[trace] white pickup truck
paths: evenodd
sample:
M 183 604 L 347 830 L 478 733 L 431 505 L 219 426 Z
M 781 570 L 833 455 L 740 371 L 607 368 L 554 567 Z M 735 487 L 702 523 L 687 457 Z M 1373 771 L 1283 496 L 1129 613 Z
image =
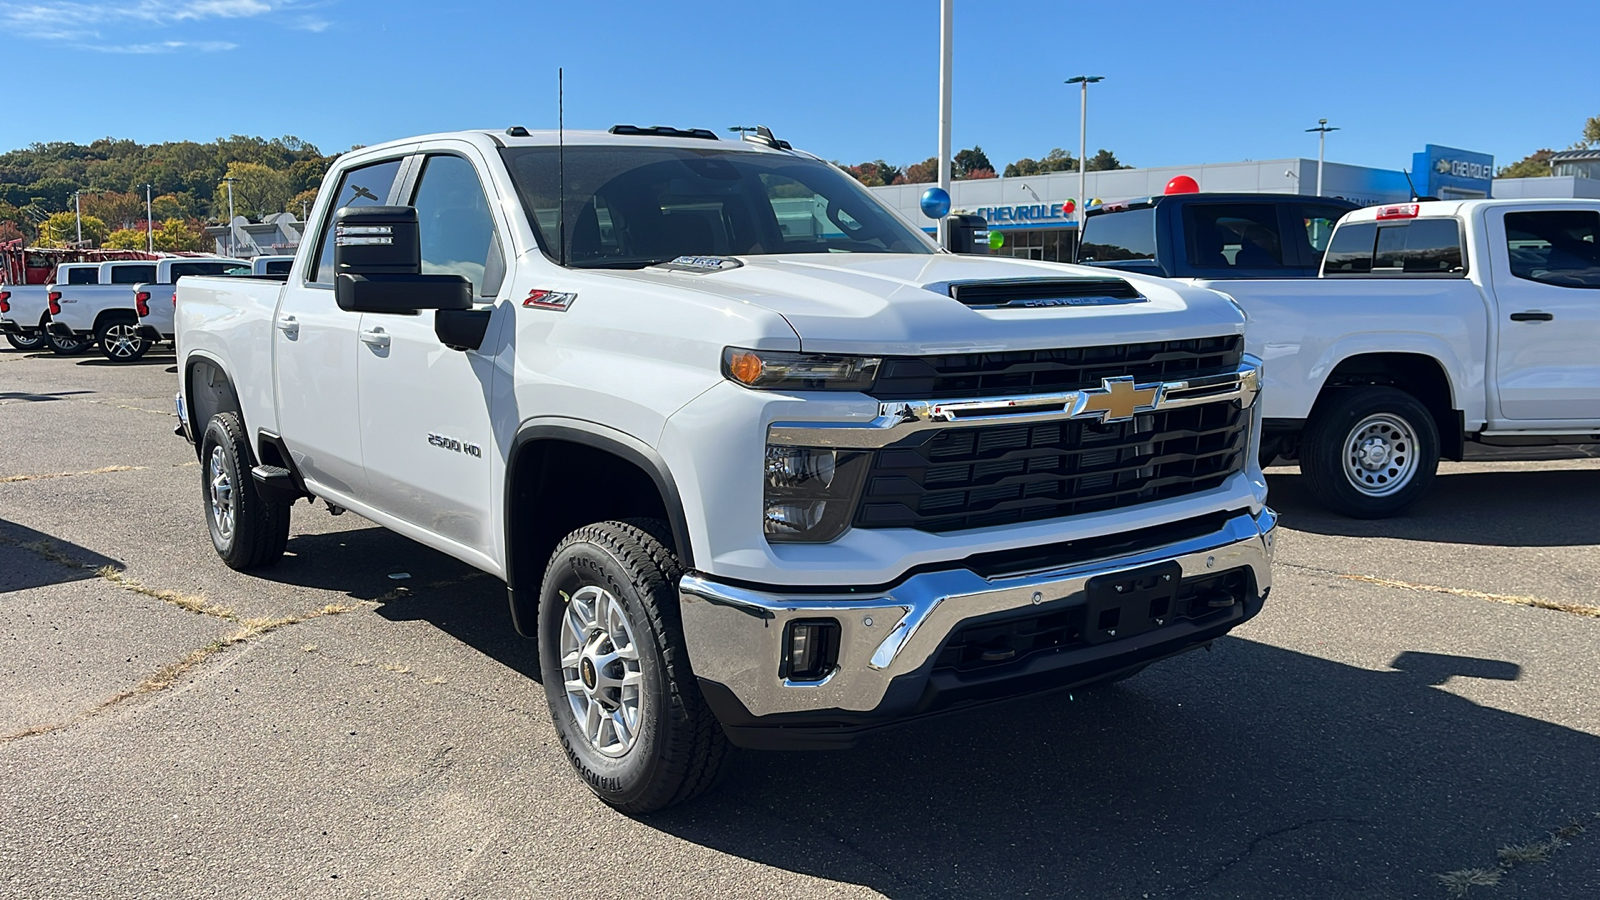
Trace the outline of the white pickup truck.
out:
M 98 345 L 105 356 L 113 362 L 133 362 L 143 357 L 153 342 L 139 327 L 140 308 L 137 298 L 140 287 L 161 289 L 186 276 L 249 273 L 250 265 L 247 261 L 223 258 L 172 257 L 151 261 L 102 263 L 98 283 L 81 285 L 54 285 L 48 295 L 50 318 L 47 329 L 53 340 L 76 340 Z M 151 291 L 143 290 L 148 299 Z
M 1168 281 L 1053 264 L 945 253 L 836 168 L 765 133 L 728 143 L 709 131 L 618 126 L 607 133 L 505 131 L 428 136 L 363 148 L 334 164 L 287 283 L 247 278 L 185 278 L 177 287 L 178 417 L 198 448 L 202 507 L 216 551 L 236 569 L 272 564 L 285 550 L 292 501 L 309 496 L 351 511 L 505 580 L 516 630 L 539 641 L 543 688 L 567 757 L 596 795 L 624 810 L 645 812 L 692 797 L 710 785 L 728 747 L 848 747 L 863 731 L 1022 693 L 1118 680 L 1157 660 L 1206 644 L 1259 612 L 1268 593 L 1275 521 L 1255 451 L 1259 365 L 1243 351 L 1244 316 L 1221 295 Z
M 46 329 L 50 320 L 48 296 L 56 284 L 86 285 L 97 284 L 101 263 L 65 263 L 58 265 L 49 284 L 0 284 L 0 333 L 4 333 L 10 345 L 19 350 L 51 349 L 60 354 L 72 354 L 87 349 L 88 344 L 75 338 L 53 343 Z
M 1506 448 L 1600 443 L 1600 202 L 1579 200 L 1418 201 L 1356 210 L 1341 218 L 1331 238 L 1319 278 L 1292 280 L 1202 280 L 1194 282 L 1234 296 L 1249 316 L 1248 347 L 1265 361 L 1263 455 L 1297 460 L 1313 494 L 1334 511 L 1357 517 L 1384 517 L 1402 512 L 1426 491 L 1441 456 L 1460 461 L 1475 444 Z

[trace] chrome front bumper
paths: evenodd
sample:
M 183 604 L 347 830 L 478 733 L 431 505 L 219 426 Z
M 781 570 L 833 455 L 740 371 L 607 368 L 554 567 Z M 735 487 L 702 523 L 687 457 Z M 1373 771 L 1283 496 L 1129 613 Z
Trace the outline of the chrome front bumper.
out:
M 1046 570 L 989 578 L 964 568 L 918 573 L 889 588 L 821 594 L 748 589 L 721 584 L 695 572 L 680 581 L 683 630 L 692 667 L 724 725 L 731 725 L 725 711 L 735 699 L 737 716 L 748 726 L 767 716 L 794 721 L 835 714 L 848 719 L 904 716 L 917 710 L 903 701 L 922 695 L 919 683 L 929 680 L 933 662 L 952 634 L 966 621 L 999 613 L 1067 609 L 1085 604 L 1088 580 L 1170 561 L 1180 564 L 1184 579 L 1248 567 L 1256 589 L 1253 608 L 1241 610 L 1219 628 L 1222 633 L 1253 615 L 1270 585 L 1276 514 L 1267 507 L 1258 517 L 1241 511 L 1210 534 L 1113 558 L 1067 564 Z M 838 666 L 819 682 L 796 683 L 779 676 L 786 624 L 793 619 L 835 618 L 840 625 Z M 1086 649 L 1101 669 L 1116 669 L 1119 657 L 1134 665 L 1165 648 L 1175 652 L 1217 637 L 1218 627 L 1196 627 L 1184 621 Z

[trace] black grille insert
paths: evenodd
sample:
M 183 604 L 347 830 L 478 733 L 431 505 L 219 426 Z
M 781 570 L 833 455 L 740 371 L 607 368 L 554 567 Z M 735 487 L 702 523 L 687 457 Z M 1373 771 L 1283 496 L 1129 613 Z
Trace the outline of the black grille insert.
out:
M 936 659 L 934 669 L 964 673 L 977 672 L 1018 664 L 1035 654 L 1089 645 L 1083 636 L 1085 608 L 1082 604 L 1064 609 L 1001 616 L 977 620 L 961 627 L 949 638 Z M 1174 620 L 1204 624 L 1208 618 L 1225 619 L 1234 605 L 1247 601 L 1254 589 L 1254 580 L 1247 567 L 1183 580 L 1170 610 Z
M 870 395 L 881 400 L 945 400 L 1074 390 L 1099 387 L 1104 378 L 1131 376 L 1139 382 L 1166 381 L 1235 372 L 1243 359 L 1243 339 L 1238 334 L 1206 338 L 1095 347 L 939 355 L 923 357 L 892 357 L 884 359 Z
M 1245 466 L 1248 413 L 1235 400 L 1141 414 L 1126 422 L 1106 423 L 1085 420 L 943 429 L 916 435 L 876 452 L 854 524 L 866 528 L 908 527 L 935 532 L 1014 523 L 1114 509 L 1212 489 Z

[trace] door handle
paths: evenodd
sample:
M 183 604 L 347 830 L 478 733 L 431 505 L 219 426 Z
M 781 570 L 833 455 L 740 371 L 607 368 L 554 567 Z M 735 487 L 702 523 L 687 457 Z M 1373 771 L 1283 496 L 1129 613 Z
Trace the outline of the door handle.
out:
M 1552 321 L 1554 317 L 1551 313 L 1539 311 L 1524 311 L 1510 314 L 1510 320 L 1518 322 L 1541 321 Z
M 276 327 L 283 332 L 289 337 L 294 338 L 297 334 L 299 329 L 299 325 L 295 316 L 291 315 L 281 315 L 276 322 Z
M 390 345 L 390 337 L 381 327 L 360 332 L 360 340 L 368 345 L 378 349 L 387 349 Z

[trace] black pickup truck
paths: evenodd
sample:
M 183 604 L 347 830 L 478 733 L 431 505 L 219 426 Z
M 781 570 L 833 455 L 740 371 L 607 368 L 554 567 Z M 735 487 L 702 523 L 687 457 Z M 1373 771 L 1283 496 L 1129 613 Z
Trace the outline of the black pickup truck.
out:
M 1102 204 L 1087 211 L 1076 262 L 1172 278 L 1282 278 L 1315 277 L 1336 221 L 1357 205 L 1343 199 L 1285 194 L 1195 193 L 1166 195 Z

